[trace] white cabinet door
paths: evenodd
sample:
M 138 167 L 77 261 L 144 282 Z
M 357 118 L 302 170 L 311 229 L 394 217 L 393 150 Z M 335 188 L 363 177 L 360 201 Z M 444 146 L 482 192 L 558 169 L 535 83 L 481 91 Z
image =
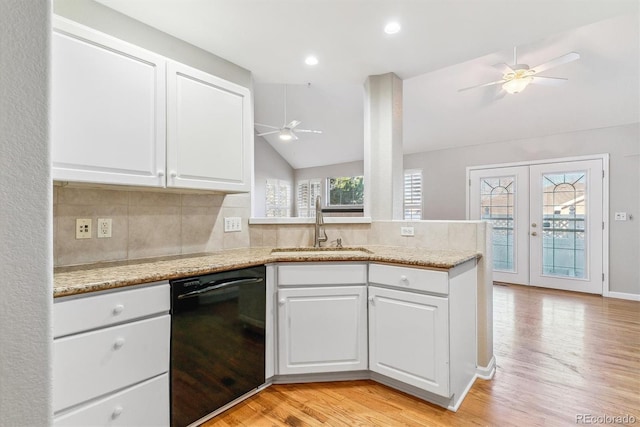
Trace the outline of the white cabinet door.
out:
M 165 59 L 158 55 L 74 23 L 55 17 L 52 39 L 51 127 L 52 149 L 52 175 L 54 180 L 127 185 L 164 186 L 165 156 Z
M 278 290 L 278 360 L 279 374 L 294 374 L 364 370 L 367 369 L 367 331 L 366 286 L 345 286 L 343 287 L 308 288 L 291 288 Z
M 370 370 L 445 397 L 449 397 L 449 353 L 448 298 L 439 297 L 370 286 L 369 291 L 369 360 Z
M 251 101 L 248 89 L 179 63 L 169 62 L 167 66 L 168 71 L 167 152 L 168 187 L 205 189 L 225 191 L 250 191 L 250 159 L 253 134 Z

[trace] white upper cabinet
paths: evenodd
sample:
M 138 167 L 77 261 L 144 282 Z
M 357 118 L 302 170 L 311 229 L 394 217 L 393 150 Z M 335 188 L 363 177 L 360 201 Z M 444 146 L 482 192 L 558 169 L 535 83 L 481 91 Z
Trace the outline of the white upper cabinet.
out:
M 243 87 L 179 63 L 169 61 L 167 69 L 168 76 L 167 145 L 167 166 L 168 174 L 167 187 L 210 189 L 228 191 L 250 191 L 250 152 L 252 133 L 252 117 L 250 91 Z
M 165 166 L 165 59 L 161 56 L 63 19 L 55 18 L 52 40 L 52 95 L 51 100 L 52 174 L 54 180 L 150 186 L 163 186 Z
M 52 50 L 52 172 L 54 180 L 124 185 L 184 188 L 228 192 L 245 192 L 250 190 L 250 173 L 252 138 L 252 107 L 249 89 L 208 74 L 60 17 L 55 17 Z

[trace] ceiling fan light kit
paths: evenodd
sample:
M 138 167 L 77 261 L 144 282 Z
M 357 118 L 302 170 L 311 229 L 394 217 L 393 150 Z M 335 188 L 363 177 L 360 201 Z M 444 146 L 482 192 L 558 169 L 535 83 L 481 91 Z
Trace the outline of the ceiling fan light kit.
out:
M 575 52 L 571 52 L 556 58 L 532 68 L 525 64 L 517 64 L 517 51 L 514 46 L 514 65 L 498 64 L 495 66 L 505 70 L 501 80 L 491 82 L 457 90 L 460 92 L 471 89 L 496 85 L 501 85 L 504 90 L 510 94 L 520 93 L 526 89 L 530 83 L 536 84 L 555 86 L 562 84 L 567 80 L 566 78 L 539 76 L 538 73 L 563 64 L 574 61 L 580 58 L 579 54 Z
M 284 87 L 284 125 L 280 127 L 258 123 L 254 123 L 254 126 L 263 127 L 274 130 L 271 130 L 266 132 L 258 133 L 257 136 L 263 136 L 275 134 L 277 133 L 280 140 L 285 142 L 298 140 L 296 133 L 297 132 L 305 133 L 322 134 L 322 130 L 298 129 L 295 128 L 303 122 L 297 120 L 293 120 L 287 124 L 286 119 L 287 114 L 286 105 L 286 84 Z

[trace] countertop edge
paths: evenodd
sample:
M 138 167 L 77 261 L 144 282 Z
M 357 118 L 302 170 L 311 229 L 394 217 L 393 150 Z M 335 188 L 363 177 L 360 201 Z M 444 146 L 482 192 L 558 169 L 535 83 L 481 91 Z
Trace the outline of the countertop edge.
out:
M 205 257 L 201 266 L 193 267 L 179 267 L 167 268 L 156 273 L 146 274 L 137 273 L 128 278 L 89 280 L 80 283 L 76 282 L 68 285 L 60 284 L 55 284 L 55 273 L 53 294 L 54 298 L 84 294 L 113 289 L 199 275 L 275 263 L 322 262 L 373 262 L 446 271 L 471 260 L 481 258 L 483 254 L 472 251 L 431 251 L 429 252 L 449 253 L 454 252 L 466 254 L 456 257 L 455 261 L 436 261 L 418 257 L 412 257 L 401 254 L 392 255 L 386 254 L 376 254 L 374 248 L 371 253 L 361 255 L 315 254 L 302 253 L 295 256 L 270 254 L 272 248 L 262 248 L 266 254 L 258 255 L 254 254 L 236 255 L 231 262 L 208 263 Z M 109 264 L 87 265 L 86 270 L 75 268 L 81 274 L 94 271 L 96 275 L 100 275 L 100 271 L 110 269 Z M 240 251 L 236 249 L 211 253 L 211 256 L 219 256 Z M 191 258 L 184 256 L 183 260 L 202 258 L 202 254 Z M 378 249 L 389 250 L 395 247 L 377 246 Z M 134 267 L 139 264 L 133 263 L 127 265 Z M 404 249 L 420 250 L 420 248 L 406 248 Z M 59 268 L 62 272 L 66 268 Z M 246 248 L 250 252 L 252 248 Z M 66 273 L 56 273 L 61 275 Z

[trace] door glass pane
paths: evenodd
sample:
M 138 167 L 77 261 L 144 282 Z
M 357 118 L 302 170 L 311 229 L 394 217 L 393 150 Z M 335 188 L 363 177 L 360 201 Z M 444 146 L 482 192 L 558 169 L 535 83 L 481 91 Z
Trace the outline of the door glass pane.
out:
M 586 262 L 585 232 L 586 180 L 586 171 L 546 174 L 542 174 L 543 220 L 542 275 L 578 278 L 586 278 L 585 266 Z
M 494 270 L 511 272 L 515 272 L 514 234 L 515 220 L 515 176 L 503 176 L 505 177 L 485 178 L 481 178 L 480 189 L 480 219 L 490 221 L 493 225 L 493 231 L 492 238 Z

